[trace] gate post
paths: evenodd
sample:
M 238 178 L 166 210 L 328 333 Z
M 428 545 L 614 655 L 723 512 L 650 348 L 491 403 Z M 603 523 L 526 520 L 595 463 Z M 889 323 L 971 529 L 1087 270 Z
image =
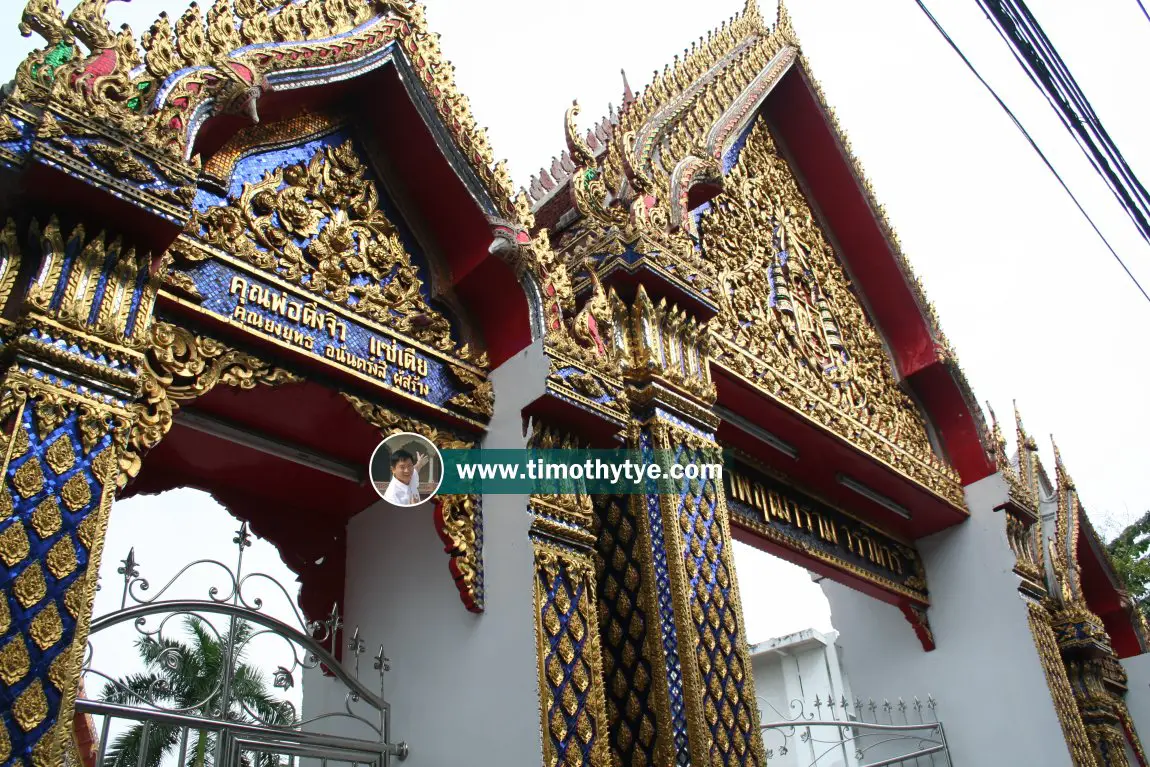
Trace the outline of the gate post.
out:
M 534 554 L 533 594 L 538 659 L 543 766 L 582 765 L 589 767 L 608 767 L 612 764 L 607 744 L 607 724 L 594 551 L 595 540 L 591 497 L 581 494 L 557 495 L 534 494 L 528 499 L 532 518 L 530 533 Z M 532 424 L 531 447 L 539 449 L 575 449 L 576 438 L 538 422 Z
M 650 702 L 658 732 L 654 763 L 685 765 L 762 765 L 766 763 L 741 605 L 735 575 L 728 513 L 721 476 L 677 481 L 646 495 L 631 496 L 631 519 L 638 523 L 641 541 L 636 551 L 647 587 L 647 632 L 654 632 L 652 665 L 655 690 Z M 622 321 L 630 353 L 626 375 L 632 420 L 628 436 L 630 447 L 641 451 L 649 462 L 658 453 L 681 465 L 718 463 L 721 459 L 715 433 L 720 421 L 710 408 L 716 398 L 706 356 L 706 326 L 664 300 L 656 306 L 641 284 L 628 311 L 615 313 Z
M 72 720 L 105 531 L 123 454 L 135 419 L 133 408 L 159 279 L 151 274 L 151 258 L 87 233 L 79 225 L 67 232 L 53 219 L 44 225 L 33 221 L 25 231 L 10 222 L 0 235 L 0 302 L 9 307 L 2 361 L 5 369 L 0 384 L 0 414 L 3 481 L 0 494 L 0 764 L 60 765 Z

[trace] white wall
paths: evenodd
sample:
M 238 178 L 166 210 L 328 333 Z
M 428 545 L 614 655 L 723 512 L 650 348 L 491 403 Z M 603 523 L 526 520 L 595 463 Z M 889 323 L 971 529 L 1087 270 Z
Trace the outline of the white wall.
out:
M 932 602 L 929 617 L 938 647 L 926 653 L 899 609 L 827 580 L 821 582 L 832 608 L 832 620 L 841 637 L 844 667 L 856 696 L 878 700 L 934 694 L 955 765 L 1070 767 L 1071 761 L 1029 628 L 1026 606 L 1016 591 L 1019 579 L 1013 572 L 1014 558 L 1006 540 L 1003 514 L 991 509 L 1005 498 L 1006 486 L 999 474 L 965 488 L 971 518 L 962 524 L 919 541 Z
M 1123 659 L 1121 662 L 1128 676 L 1128 690 L 1126 702 L 1136 729 L 1144 747 L 1150 744 L 1150 653 Z
M 825 636 L 816 630 L 809 629 L 751 646 L 751 658 L 761 722 L 765 724 L 796 719 L 800 716 L 824 719 L 846 719 L 843 709 L 837 707 L 842 698 L 852 699 L 851 692 L 842 672 L 835 644 L 836 632 L 830 632 Z M 770 761 L 771 767 L 805 767 L 817 759 L 819 767 L 858 767 L 852 746 L 833 747 L 826 743 L 802 742 L 802 729 L 773 728 L 763 733 L 764 747 L 774 751 Z M 811 733 L 820 741 L 839 737 L 837 728 L 816 728 Z M 824 704 L 829 696 L 837 703 L 833 712 Z M 825 705 L 820 710 L 813 705 L 816 697 Z
M 411 750 L 404 767 L 440 767 L 457 764 L 498 767 L 541 763 L 541 749 L 536 654 L 532 601 L 533 564 L 526 496 L 497 495 L 484 497 L 484 556 L 486 611 L 480 616 L 465 610 L 448 569 L 448 558 L 434 529 L 430 503 L 399 512 L 379 502 L 349 522 L 346 600 L 347 632 L 358 624 L 372 655 L 382 642 L 391 661 L 386 696 L 393 706 L 392 740 L 407 740 Z M 547 369 L 538 342 L 493 372 L 496 411 L 483 447 L 523 448 L 520 409 L 542 393 Z M 305 709 L 342 710 L 342 697 L 334 683 L 311 674 L 305 679 Z M 360 664 L 370 669 L 370 654 Z

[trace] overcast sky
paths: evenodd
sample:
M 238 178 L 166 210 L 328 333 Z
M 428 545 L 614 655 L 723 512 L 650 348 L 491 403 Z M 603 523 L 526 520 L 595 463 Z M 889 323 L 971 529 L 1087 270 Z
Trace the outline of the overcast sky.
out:
M 788 6 L 810 61 L 892 221 L 980 400 L 991 402 L 1010 428 L 1015 397 L 1051 471 L 1050 433 L 1054 433 L 1091 516 L 1103 527 L 1124 523 L 1150 507 L 1142 439 L 1150 428 L 1150 406 L 1144 392 L 1149 365 L 1142 336 L 1150 308 L 1007 118 L 930 25 L 912 0 L 795 0 Z M 498 156 L 507 158 L 515 180 L 523 184 L 562 147 L 563 111 L 574 97 L 581 101 L 585 126 L 620 100 L 622 67 L 638 90 L 682 48 L 741 9 L 743 1 L 589 0 L 540 3 L 529 0 L 430 0 L 427 15 L 481 124 L 487 125 Z M 1032 0 L 1031 7 L 1138 176 L 1150 182 L 1150 147 L 1143 137 L 1150 113 L 1143 82 L 1150 65 L 1150 25 L 1133 0 L 1101 0 L 1089 4 Z M 1014 109 L 1144 285 L 1150 286 L 1150 252 L 1044 100 L 1026 78 L 973 0 L 934 0 L 929 4 L 978 68 Z M 812 625 L 826 629 L 825 601 L 802 572 L 740 551 L 739 568 L 751 641 Z M 129 21 L 140 34 L 161 9 L 178 16 L 185 3 L 138 1 L 109 8 L 117 21 Z M 10 72 L 33 44 L 16 33 L 18 3 L 9 3 L 9 23 L 0 30 L 0 71 Z M 763 0 L 763 13 L 773 19 L 774 2 Z M 160 533 L 136 529 L 141 542 Z

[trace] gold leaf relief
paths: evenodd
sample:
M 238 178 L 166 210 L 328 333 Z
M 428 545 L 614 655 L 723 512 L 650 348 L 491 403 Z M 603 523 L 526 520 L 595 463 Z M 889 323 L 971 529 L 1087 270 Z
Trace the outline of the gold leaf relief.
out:
M 0 592 L 0 634 L 6 633 L 11 623 L 11 618 L 7 598 Z
M 38 458 L 31 456 L 14 472 L 12 481 L 18 493 L 24 498 L 28 498 L 36 494 L 43 488 L 44 482 L 43 472 Z
M 18 634 L 0 650 L 0 680 L 9 687 L 25 677 L 30 667 L 30 659 L 23 637 Z
M 12 460 L 24 455 L 30 447 L 28 434 L 24 429 L 17 426 L 13 439 L 12 456 Z
M 68 508 L 74 512 L 79 510 L 88 504 L 92 498 L 91 488 L 86 476 L 82 473 L 76 473 L 61 487 L 61 497 Z M 86 544 L 87 549 L 91 546 Z
M 25 559 L 29 553 L 29 541 L 23 524 L 18 518 L 0 533 L 0 558 L 8 567 L 12 567 Z
M 69 587 L 64 596 L 64 604 L 67 611 L 73 618 L 80 619 L 90 608 L 92 595 L 87 588 L 87 577 L 81 576 Z
M 786 161 L 781 157 L 765 123 L 760 120 L 751 131 L 736 164 L 726 179 L 726 190 L 703 216 L 704 249 L 718 269 L 720 311 L 711 328 L 724 342 L 717 345 L 717 358 L 780 398 L 866 448 L 879 441 L 906 450 L 940 478 L 949 496 L 959 490 L 953 471 L 937 458 L 928 438 L 925 419 L 913 402 L 899 388 L 883 343 L 865 311 Z
M 46 595 L 46 585 L 43 572 L 39 563 L 34 561 L 18 576 L 13 580 L 13 591 L 21 605 L 26 608 L 30 607 L 41 600 Z
M 58 690 L 62 690 L 73 681 L 74 677 L 70 671 L 71 662 L 73 658 L 73 654 L 69 652 L 61 652 L 53 661 L 49 667 L 48 676 L 49 680 Z
M 0 719 L 0 762 L 7 762 L 11 753 L 11 746 L 10 737 L 6 726 L 2 719 Z
M 14 509 L 11 496 L 6 487 L 0 486 L 0 521 L 6 519 L 12 515 Z
M 49 570 L 56 579 L 62 579 L 74 571 L 78 563 L 73 542 L 70 536 L 65 535 L 52 546 L 45 559 Z
M 59 396 L 47 396 L 36 401 L 35 410 L 37 429 L 40 439 L 46 439 L 67 417 L 68 411 L 64 402 Z
M 100 513 L 94 512 L 85 517 L 80 523 L 77 528 L 77 536 L 84 549 L 91 550 L 97 539 L 100 533 Z
M 75 464 L 74 448 L 70 438 L 67 434 L 61 434 L 45 452 L 45 458 L 50 468 L 58 475 L 62 475 Z
M 26 732 L 30 731 L 40 724 L 48 714 L 48 704 L 40 680 L 35 680 L 18 697 L 12 707 L 12 715 L 17 724 Z
M 189 229 L 206 242 L 300 286 L 445 352 L 456 351 L 448 319 L 429 306 L 422 293 L 423 280 L 400 239 L 398 230 L 381 209 L 379 193 L 351 140 L 337 146 L 322 147 L 308 160 L 268 171 L 260 181 L 245 184 L 239 198 L 195 215 Z
M 42 539 L 46 539 L 57 532 L 62 524 L 61 512 L 55 496 L 48 496 L 36 507 L 31 516 L 32 525 L 38 536 Z
M 56 644 L 61 638 L 63 634 L 63 627 L 60 615 L 55 602 L 49 602 L 41 611 L 34 616 L 30 624 L 29 633 L 34 641 L 41 650 L 46 650 Z

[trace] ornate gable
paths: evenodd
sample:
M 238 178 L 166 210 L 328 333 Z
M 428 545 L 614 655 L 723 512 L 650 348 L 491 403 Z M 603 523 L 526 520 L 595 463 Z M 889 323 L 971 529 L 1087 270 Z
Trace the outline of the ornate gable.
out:
M 933 453 L 924 416 L 897 384 L 881 338 L 871 322 L 789 166 L 780 154 L 765 121 L 760 118 L 749 129 L 724 182 L 725 191 L 702 212 L 698 225 L 704 255 L 718 273 L 720 313 L 711 323 L 718 341 L 714 360 L 758 387 L 842 435 L 942 495 L 950 497 L 957 488 L 957 475 Z

